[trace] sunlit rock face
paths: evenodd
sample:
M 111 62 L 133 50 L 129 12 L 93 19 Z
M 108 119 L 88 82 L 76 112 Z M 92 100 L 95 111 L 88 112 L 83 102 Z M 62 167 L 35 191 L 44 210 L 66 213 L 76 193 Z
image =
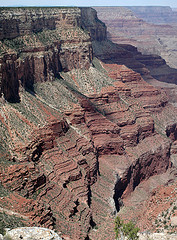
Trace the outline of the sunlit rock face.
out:
M 37 239 L 50 240 L 60 240 L 63 238 L 60 238 L 58 234 L 57 234 L 53 231 L 49 229 L 45 228 L 35 227 L 24 227 L 22 228 L 18 228 L 11 230 L 7 232 L 5 237 L 10 237 L 15 240 L 26 239 L 34 239 L 39 240 Z
M 143 78 L 154 79 L 147 65 L 154 68 L 166 66 L 165 60 L 156 55 L 148 55 L 144 56 L 134 47 L 130 45 L 117 45 L 107 40 L 106 26 L 97 17 L 96 11 L 90 8 L 58 8 L 20 9 L 2 9 L 1 23 L 4 30 L 1 43 L 0 75 L 1 79 L 0 120 L 0 152 L 1 160 L 0 181 L 7 194 L 0 198 L 0 207 L 6 202 L 5 208 L 19 214 L 23 218 L 28 220 L 27 225 L 56 229 L 64 239 L 82 240 L 95 239 L 114 239 L 114 214 L 118 211 L 123 209 L 124 217 L 135 215 L 142 230 L 152 227 L 147 219 L 149 215 L 145 217 L 141 215 L 153 196 L 159 196 L 157 190 L 160 184 L 166 193 L 167 184 L 174 184 L 176 177 L 175 158 L 176 150 L 176 110 L 168 101 L 168 94 L 161 89 L 148 84 Z M 14 19 L 13 32 L 8 31 L 7 22 Z M 134 214 L 133 209 L 140 209 L 140 213 Z M 48 229 L 44 234 L 52 233 Z M 160 213 L 157 207 L 156 216 Z M 165 79 L 168 75 L 162 74 Z M 97 225 L 98 230 L 93 229 Z

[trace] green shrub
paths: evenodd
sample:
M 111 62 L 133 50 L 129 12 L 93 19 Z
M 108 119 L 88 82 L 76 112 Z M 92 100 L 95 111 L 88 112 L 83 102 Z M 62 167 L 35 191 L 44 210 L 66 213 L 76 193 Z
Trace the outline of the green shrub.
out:
M 166 225 L 165 224 L 164 229 L 168 229 L 168 225 Z
M 137 234 L 139 230 L 139 228 L 135 227 L 135 224 L 130 221 L 131 222 L 125 223 L 123 221 L 123 219 L 122 221 L 118 215 L 115 220 L 115 228 L 114 228 L 116 235 L 116 239 L 120 239 L 119 238 L 122 240 L 126 238 L 129 240 L 135 240 L 139 238 Z

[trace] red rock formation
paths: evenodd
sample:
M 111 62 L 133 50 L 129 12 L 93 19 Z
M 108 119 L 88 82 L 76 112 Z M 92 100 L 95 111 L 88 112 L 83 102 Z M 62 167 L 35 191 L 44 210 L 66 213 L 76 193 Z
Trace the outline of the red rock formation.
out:
M 151 187 L 158 186 L 158 178 L 169 169 L 171 171 L 163 183 L 167 183 L 175 178 L 175 164 L 172 169 L 170 154 L 175 154 L 175 143 L 171 144 L 176 138 L 176 110 L 170 106 L 164 93 L 145 82 L 139 73 L 132 70 L 123 64 L 128 62 L 129 66 L 134 66 L 134 70 L 140 68 L 147 76 L 149 73 L 143 64 L 138 62 L 133 55 L 137 50 L 130 46 L 119 47 L 107 41 L 95 42 L 95 46 L 100 43 L 100 49 L 95 49 L 95 56 L 102 58 L 104 62 L 97 60 L 93 61 L 94 67 L 90 67 L 92 56 L 90 38 L 83 31 L 77 29 L 58 32 L 62 36 L 67 33 L 68 39 L 64 38 L 49 45 L 42 44 L 35 40 L 40 46 L 23 50 L 23 60 L 19 59 L 17 53 L 6 55 L 2 59 L 2 87 L 5 98 L 9 100 L 20 94 L 20 102 L 12 104 L 5 101 L 0 103 L 1 136 L 0 141 L 1 146 L 0 152 L 6 151 L 10 157 L 2 163 L 0 178 L 2 185 L 12 193 L 5 197 L 8 208 L 13 203 L 18 212 L 24 212 L 29 219 L 31 224 L 38 224 L 42 226 L 51 227 L 55 226 L 56 230 L 62 232 L 62 236 L 66 239 L 88 239 L 89 232 L 96 223 L 100 229 L 96 232 L 91 232 L 92 239 L 106 238 L 107 227 L 103 230 L 100 226 L 109 224 L 112 220 L 111 214 L 116 212 L 139 187 L 143 183 L 156 179 Z M 105 40 L 105 27 L 96 18 L 95 11 L 88 9 L 82 11 L 82 16 L 85 22 L 89 13 L 93 13 L 92 26 L 85 24 L 90 30 L 92 39 Z M 65 27 L 71 26 L 73 22 L 73 14 L 67 10 L 68 15 L 63 14 L 61 22 L 66 24 Z M 34 83 L 35 93 L 25 91 L 22 86 L 29 88 Z M 154 56 L 156 65 L 163 65 L 164 61 Z M 54 79 L 61 70 L 65 71 L 61 78 Z M 142 59 L 152 65 L 151 60 L 147 56 Z M 15 91 L 11 91 L 11 82 L 17 87 Z M 109 230 L 107 239 L 113 238 Z M 40 19 L 35 28 L 39 28 Z M 0 206 L 4 203 L 0 200 Z
M 97 166 L 97 162 L 93 147 L 87 140 L 76 134 L 71 128 L 69 132 L 67 122 L 61 122 L 50 125 L 42 129 L 39 129 L 32 134 L 30 144 L 24 149 L 16 149 L 16 153 L 21 152 L 26 156 L 23 159 L 24 164 L 11 165 L 10 167 L 6 167 L 1 173 L 1 181 L 4 186 L 14 192 L 18 192 L 21 195 L 27 198 L 36 198 L 37 201 L 32 201 L 33 207 L 33 213 L 31 212 L 31 208 L 27 209 L 25 204 L 26 212 L 33 224 L 37 222 L 37 224 L 42 226 L 51 227 L 55 224 L 64 232 L 66 231 L 68 236 L 70 234 L 76 239 L 81 239 L 85 238 L 90 227 L 91 215 L 89 208 L 89 184 L 94 183 L 96 178 Z M 67 225 L 62 219 L 64 217 L 68 223 Z M 56 224 L 53 217 L 57 218 Z M 34 161 L 35 163 L 29 163 L 29 161 Z M 64 138 L 61 136 L 67 134 Z M 51 209 L 47 210 L 49 205 Z M 51 214 L 54 211 L 56 215 Z M 42 206 L 46 210 L 42 210 Z M 61 217 L 57 217 L 59 213 Z M 16 156 L 16 161 L 18 161 Z
M 77 44 L 77 48 L 72 48 L 65 51 L 61 48 L 60 41 L 50 46 L 42 48 L 31 49 L 29 53 L 26 50 L 27 57 L 21 60 L 17 54 L 7 54 L 2 57 L 0 61 L 1 63 L 1 77 L 2 75 L 1 84 L 1 90 L 4 95 L 5 99 L 9 101 L 19 101 L 19 83 L 26 89 L 33 89 L 33 84 L 39 82 L 49 81 L 53 81 L 60 71 L 62 70 L 66 71 L 71 70 L 74 68 L 86 68 L 86 69 L 90 66 L 90 62 L 92 58 L 92 49 L 90 43 L 89 43 L 84 46 L 82 46 L 81 42 Z
M 1 93 L 3 93 L 6 100 L 15 102 L 20 100 L 19 93 L 19 85 L 22 85 L 26 89 L 33 89 L 33 84 L 37 82 L 52 81 L 58 76 L 60 71 L 69 71 L 73 69 L 81 68 L 88 69 L 92 60 L 92 48 L 90 40 L 90 37 L 81 30 L 73 29 L 81 27 L 81 17 L 84 19 L 82 21 L 84 25 L 86 11 L 81 15 L 81 10 L 77 8 L 73 8 L 69 9 L 65 8 L 43 9 L 23 9 L 20 8 L 13 12 L 14 17 L 12 17 L 11 9 L 2 9 L 1 12 L 2 13 L 0 21 L 5 33 L 2 32 L 1 41 L 2 53 L 0 59 L 1 68 L 0 73 L 1 80 L 0 81 Z M 19 24 L 17 25 L 18 33 L 8 32 L 6 25 L 8 21 L 14 21 Z M 29 38 L 24 34 L 32 34 Z M 13 40 L 4 40 L 5 38 L 11 39 Z M 32 32 L 39 32 L 38 35 Z M 12 39 L 18 37 L 16 41 Z

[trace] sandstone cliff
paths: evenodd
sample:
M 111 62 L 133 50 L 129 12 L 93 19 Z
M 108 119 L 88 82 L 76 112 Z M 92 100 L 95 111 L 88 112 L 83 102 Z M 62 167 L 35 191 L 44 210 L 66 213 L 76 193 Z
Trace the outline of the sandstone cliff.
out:
M 163 90 L 156 88 L 144 81 L 143 76 L 150 73 L 145 65 L 135 58 L 134 54 L 142 57 L 133 46 L 120 46 L 112 43 L 106 39 L 106 29 L 104 24 L 97 19 L 95 10 L 89 8 L 79 9 L 45 9 L 21 10 L 5 9 L 8 20 L 11 13 L 23 29 L 21 22 L 24 16 L 30 16 L 25 18 L 28 31 L 24 34 L 20 30 L 18 36 L 14 35 L 8 40 L 3 35 L 1 58 L 1 75 L 0 128 L 1 134 L 0 141 L 1 167 L 0 176 L 2 195 L 0 202 L 1 209 L 7 209 L 19 214 L 30 225 L 36 225 L 56 229 L 64 239 L 114 239 L 113 226 L 115 213 L 120 210 L 123 204 L 128 205 L 130 197 L 135 195 L 136 204 L 138 195 L 142 197 L 141 203 L 149 204 L 149 197 L 154 189 L 160 185 L 175 186 L 176 172 L 176 160 L 172 160 L 176 153 L 176 109 L 168 103 L 168 99 Z M 163 59 L 154 56 L 155 61 L 146 57 L 142 59 L 159 66 L 164 64 Z M 35 32 L 30 30 L 32 22 L 37 18 L 42 30 L 37 24 Z M 146 196 L 141 192 L 141 185 L 149 183 Z M 149 229 L 153 226 L 142 222 L 141 229 Z M 132 216 L 129 206 L 124 216 Z M 159 209 L 153 219 L 162 211 Z M 6 17 L 2 22 L 6 25 Z M 40 10 L 44 16 L 42 20 Z M 141 70 L 142 77 L 137 69 Z M 141 215 L 136 216 L 140 219 Z

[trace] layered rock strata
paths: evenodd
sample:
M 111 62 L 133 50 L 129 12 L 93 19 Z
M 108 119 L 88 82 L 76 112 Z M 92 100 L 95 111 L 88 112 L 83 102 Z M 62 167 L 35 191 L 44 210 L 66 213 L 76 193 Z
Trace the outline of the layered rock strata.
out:
M 94 10 L 87 8 L 86 9 L 67 11 L 67 15 L 59 13 L 65 13 L 66 9 L 51 9 L 54 13 L 58 11 L 58 20 L 62 15 L 62 27 L 57 23 L 56 29 L 48 31 L 44 30 L 36 35 L 28 35 L 35 41 L 17 50 L 13 53 L 3 54 L 1 59 L 2 95 L 0 106 L 0 128 L 1 134 L 0 143 L 1 165 L 0 178 L 1 184 L 8 192 L 0 201 L 0 205 L 21 214 L 24 220 L 27 216 L 29 225 L 35 225 L 57 229 L 64 239 L 107 239 L 114 238 L 112 226 L 108 232 L 104 225 L 114 224 L 113 216 L 142 183 L 150 180 L 152 176 L 156 179 L 168 170 L 173 171 L 173 179 L 171 172 L 163 183 L 174 182 L 176 170 L 170 158 L 175 154 L 176 126 L 176 109 L 169 104 L 166 94 L 145 82 L 139 73 L 133 70 L 142 69 L 145 75 L 150 74 L 144 64 L 135 59 L 133 55 L 136 49 L 130 46 L 119 47 L 106 40 L 106 33 L 104 24 L 99 21 Z M 161 58 L 154 57 L 157 65 L 165 64 Z M 75 11 L 80 11 L 80 19 L 73 20 Z M 90 31 L 90 36 L 80 28 L 80 23 L 83 28 Z M 4 49 L 12 42 L 2 42 Z M 20 39 L 29 40 L 26 35 L 16 38 Z M 94 55 L 100 59 L 93 58 L 92 51 L 93 45 Z M 159 182 L 155 180 L 153 185 L 158 186 Z M 98 231 L 91 231 L 97 225 Z M 73 22 L 79 22 L 76 28 Z M 42 10 L 46 15 L 48 9 Z M 152 61 L 146 57 L 147 63 Z M 128 59 L 129 66 L 125 66 Z M 35 43 L 39 47 L 34 47 Z M 6 201 L 6 206 L 2 205 Z
M 33 89 L 33 83 L 45 81 L 51 81 L 58 75 L 60 71 L 68 71 L 77 68 L 81 68 L 88 69 L 92 59 L 92 48 L 89 36 L 81 30 L 81 21 L 83 29 L 85 26 L 89 9 L 83 10 L 76 8 L 58 8 L 48 9 L 36 8 L 26 9 L 18 8 L 14 11 L 13 9 L 3 9 L 2 7 L 0 23 L 2 28 L 1 44 L 0 75 L 1 92 L 8 101 L 19 101 L 19 89 L 20 85 L 28 89 Z M 92 25 L 92 32 L 95 32 L 94 38 L 105 38 L 105 36 L 99 36 L 105 27 L 103 23 L 102 24 L 95 20 L 95 21 Z M 14 26 L 14 31 L 9 31 L 6 25 L 11 26 Z M 93 20 L 96 15 L 94 10 L 92 10 Z M 9 21 L 13 23 L 9 25 Z M 105 35 L 106 30 L 104 30 Z
M 167 24 L 176 23 L 177 19 L 177 14 L 175 10 L 174 11 L 171 7 L 165 6 L 167 7 L 159 6 L 148 6 L 144 7 L 138 6 L 140 7 L 126 7 L 133 11 L 136 15 L 138 17 L 145 20 L 146 22 L 162 24 Z
M 97 10 L 99 18 L 106 23 L 108 32 L 108 38 L 116 43 L 130 44 L 136 46 L 142 53 L 147 54 L 155 54 L 159 55 L 166 60 L 167 64 L 172 68 L 176 68 L 177 64 L 176 59 L 176 52 L 175 48 L 176 36 L 176 12 L 173 12 L 170 7 L 107 7 L 96 7 L 95 9 Z
M 0 27 L 1 31 L 0 40 L 7 39 L 12 39 L 23 35 L 30 34 L 42 31 L 42 30 L 47 29 L 53 30 L 62 26 L 70 27 L 74 27 L 81 26 L 80 9 L 78 8 L 42 8 L 38 8 L 31 7 L 33 8 L 1 8 Z

